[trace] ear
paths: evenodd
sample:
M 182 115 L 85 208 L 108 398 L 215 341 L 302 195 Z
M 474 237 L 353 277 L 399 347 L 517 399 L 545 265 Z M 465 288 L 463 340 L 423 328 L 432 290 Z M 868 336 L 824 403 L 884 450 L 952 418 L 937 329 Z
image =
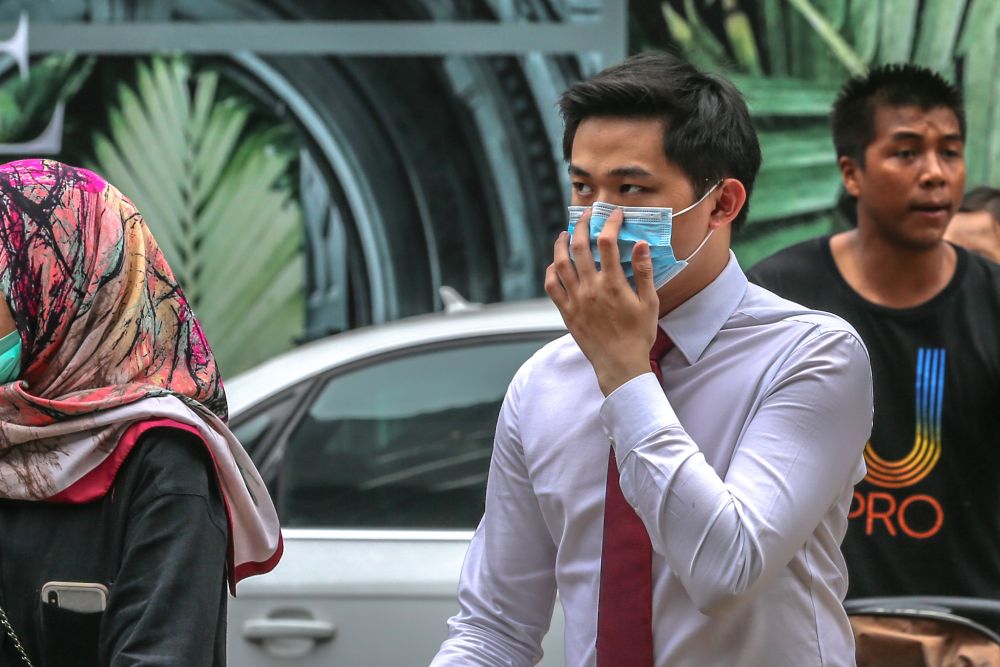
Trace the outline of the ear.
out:
M 857 161 L 850 157 L 842 156 L 838 160 L 838 164 L 842 177 L 842 181 L 846 191 L 851 195 L 858 198 L 860 194 L 860 186 L 859 179 L 862 174 L 863 169 Z
M 733 178 L 726 178 L 722 182 L 710 200 L 714 204 L 710 215 L 709 228 L 715 230 L 730 224 L 742 209 L 747 199 L 746 187 L 738 180 Z

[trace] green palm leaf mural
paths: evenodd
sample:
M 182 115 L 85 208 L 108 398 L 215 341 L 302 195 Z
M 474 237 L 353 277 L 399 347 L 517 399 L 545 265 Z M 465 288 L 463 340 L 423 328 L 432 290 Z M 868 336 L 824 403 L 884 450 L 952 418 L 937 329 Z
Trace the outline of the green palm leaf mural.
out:
M 961 85 L 966 99 L 968 129 L 967 156 L 968 186 L 1000 183 L 1000 1 L 991 0 L 684 0 L 681 12 L 677 2 L 662 2 L 663 17 L 672 38 L 693 63 L 717 70 L 733 79 L 746 96 L 760 134 L 764 159 L 746 229 L 734 239 L 734 247 L 745 268 L 788 244 L 842 227 L 844 223 L 833 211 L 840 181 L 826 119 L 837 89 L 848 77 L 878 63 L 909 61 L 934 68 Z M 724 18 L 712 30 L 705 18 L 721 7 Z M 643 48 L 663 48 L 664 44 L 642 44 Z
M 15 66 L 8 72 L 0 86 L 0 143 L 15 143 L 33 139 L 43 130 L 51 117 L 56 104 L 73 96 L 90 74 L 94 63 L 94 58 L 78 58 L 71 54 L 59 54 L 45 57 L 29 68 L 27 78 L 20 78 Z
M 116 106 L 109 113 L 109 133 L 94 135 L 95 168 L 133 200 L 146 219 L 207 333 L 225 376 L 229 376 L 289 348 L 304 331 L 305 264 L 300 206 L 287 184 L 287 172 L 296 155 L 282 146 L 289 145 L 287 128 L 254 129 L 250 122 L 250 106 L 236 96 L 219 96 L 217 75 L 209 71 L 193 73 L 184 59 L 153 58 L 148 64 L 138 64 L 136 87 L 120 84 Z

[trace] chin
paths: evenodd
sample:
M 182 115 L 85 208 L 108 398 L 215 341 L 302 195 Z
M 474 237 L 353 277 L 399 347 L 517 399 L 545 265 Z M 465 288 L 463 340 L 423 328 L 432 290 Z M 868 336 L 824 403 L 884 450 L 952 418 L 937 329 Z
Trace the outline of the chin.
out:
M 918 251 L 926 251 L 933 250 L 945 242 L 943 229 L 936 229 L 932 230 L 925 230 L 921 233 L 902 234 L 896 237 L 897 243 L 911 250 Z

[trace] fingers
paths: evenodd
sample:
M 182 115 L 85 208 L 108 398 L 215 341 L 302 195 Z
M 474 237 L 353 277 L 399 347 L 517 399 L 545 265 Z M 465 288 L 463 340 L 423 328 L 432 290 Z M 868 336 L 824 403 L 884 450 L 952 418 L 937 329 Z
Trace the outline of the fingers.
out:
M 618 240 L 624 221 L 624 212 L 616 207 L 605 222 L 596 242 L 601 258 L 601 271 L 597 272 L 590 242 L 590 222 L 592 210 L 588 209 L 578 220 L 567 245 L 567 233 L 561 233 L 556 241 L 553 253 L 554 261 L 546 273 L 546 290 L 556 303 L 569 303 L 578 297 L 581 289 L 590 290 L 598 284 L 604 284 L 617 293 L 619 287 L 627 292 L 627 282 L 621 262 Z M 652 288 L 652 270 L 647 247 L 647 258 L 649 291 L 656 293 Z M 571 248 L 573 260 L 569 260 Z
M 576 268 L 570 259 L 569 252 L 569 242 L 570 240 L 568 232 L 561 232 L 557 237 L 554 247 L 553 254 L 554 261 L 551 267 L 554 270 L 555 276 L 560 282 L 562 287 L 573 289 L 578 285 L 579 281 Z M 576 226 L 579 227 L 581 223 L 579 221 Z
M 606 221 L 602 230 L 597 239 L 597 244 L 601 261 L 601 272 L 614 280 L 625 279 L 620 260 L 620 253 L 618 245 L 618 237 L 624 221 L 623 211 L 619 208 L 615 208 Z
M 654 286 L 652 262 L 648 242 L 639 240 L 634 247 L 632 253 L 632 263 L 637 295 L 640 301 L 647 305 L 654 304 L 658 305 L 658 297 Z
M 569 302 L 568 295 L 556 271 L 556 265 L 553 263 L 547 268 L 544 283 L 544 287 L 547 294 L 560 311 L 564 311 Z M 562 233 L 559 237 L 566 237 Z
M 572 238 L 570 242 L 571 244 L 576 272 L 580 280 L 589 280 L 596 274 L 595 262 L 590 247 L 590 229 L 591 209 L 587 209 L 576 224 Z

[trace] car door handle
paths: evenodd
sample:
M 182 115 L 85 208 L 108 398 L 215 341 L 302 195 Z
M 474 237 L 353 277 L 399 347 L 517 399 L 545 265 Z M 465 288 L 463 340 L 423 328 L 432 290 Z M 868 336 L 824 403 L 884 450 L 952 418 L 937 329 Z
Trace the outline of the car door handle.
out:
M 279 619 L 252 619 L 245 622 L 243 628 L 244 637 L 249 640 L 261 642 L 273 639 L 311 639 L 317 641 L 328 640 L 334 637 L 336 630 L 335 625 L 330 621 L 290 618 L 283 618 Z

